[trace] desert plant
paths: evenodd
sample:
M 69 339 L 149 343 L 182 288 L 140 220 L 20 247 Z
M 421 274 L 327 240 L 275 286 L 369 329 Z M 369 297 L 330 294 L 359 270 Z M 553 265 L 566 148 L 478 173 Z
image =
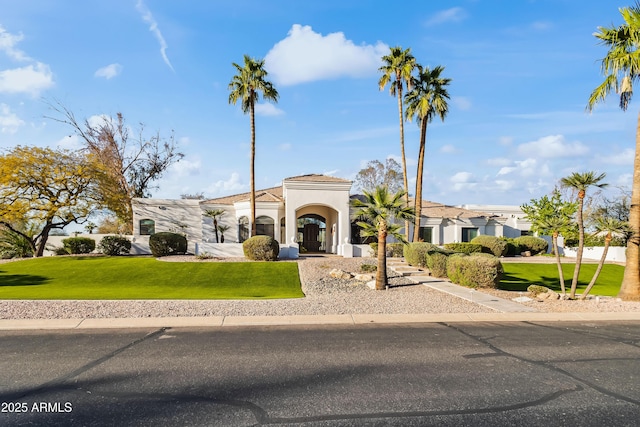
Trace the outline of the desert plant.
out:
M 33 257 L 33 250 L 27 239 L 23 236 L 12 232 L 4 227 L 0 227 L 0 259 L 16 258 Z
M 426 267 L 426 257 L 429 252 L 437 250 L 439 248 L 435 245 L 430 243 L 422 242 L 413 242 L 404 246 L 404 250 L 403 253 L 405 260 L 409 265 L 419 267 Z
M 277 260 L 280 248 L 279 244 L 276 240 L 269 236 L 259 235 L 261 236 L 254 236 L 243 242 L 243 251 L 246 258 L 255 261 L 273 261 Z
M 85 254 L 90 253 L 96 249 L 96 243 L 94 239 L 83 237 L 70 237 L 62 240 L 63 247 L 68 254 Z
M 377 269 L 377 265 L 373 264 L 369 264 L 365 263 L 360 266 L 360 270 L 365 273 L 375 272 Z
M 542 253 L 546 253 L 548 249 L 548 243 L 546 240 L 539 237 L 531 236 L 522 236 L 514 239 L 514 243 L 520 246 L 522 252 L 526 251 L 530 251 L 532 255 L 534 255 Z
M 426 258 L 427 262 L 427 266 L 432 276 L 440 278 L 447 278 L 447 266 L 448 254 L 441 251 L 433 251 L 428 253 Z
M 149 239 L 149 247 L 154 257 L 160 257 L 172 255 L 185 254 L 187 250 L 187 241 L 186 237 L 180 234 L 168 232 L 160 232 L 151 235 Z
M 507 251 L 507 246 L 506 242 L 502 240 L 498 237 L 486 235 L 479 235 L 472 239 L 470 243 L 478 244 L 482 246 L 482 252 L 493 254 L 494 256 L 499 257 L 506 255 Z
M 130 240 L 123 236 L 104 236 L 101 240 L 98 246 L 99 249 L 103 254 L 111 256 L 125 255 L 129 254 L 132 244 Z
M 502 265 L 497 257 L 479 256 L 473 255 L 469 256 L 453 254 L 447 259 L 447 277 L 454 283 L 473 288 L 497 288 L 501 278 L 503 271 Z
M 547 293 L 550 289 L 546 287 L 541 285 L 537 285 L 533 284 L 533 285 L 528 286 L 527 291 L 531 293 L 533 296 L 537 296 L 538 294 Z
M 469 254 L 483 251 L 482 250 L 482 245 L 473 243 L 465 242 L 458 243 L 448 243 L 444 245 L 444 249 L 457 253 L 462 253 Z

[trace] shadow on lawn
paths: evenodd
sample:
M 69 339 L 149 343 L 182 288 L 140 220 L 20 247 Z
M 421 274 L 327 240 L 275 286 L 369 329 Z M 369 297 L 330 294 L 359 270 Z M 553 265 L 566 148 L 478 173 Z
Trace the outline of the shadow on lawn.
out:
M 8 274 L 2 274 L 6 272 L 0 270 L 0 287 L 17 286 L 33 286 L 42 285 L 51 280 L 47 277 L 34 275 Z
M 529 286 L 533 284 L 537 285 L 541 285 L 551 289 L 557 292 L 561 291 L 559 279 L 557 276 L 553 277 L 549 276 L 541 276 L 535 281 L 528 280 L 514 275 L 504 274 L 499 284 L 498 288 L 502 290 L 513 291 L 526 291 Z M 565 288 L 570 290 L 572 278 L 565 278 Z M 580 282 L 579 282 L 578 287 L 587 286 Z

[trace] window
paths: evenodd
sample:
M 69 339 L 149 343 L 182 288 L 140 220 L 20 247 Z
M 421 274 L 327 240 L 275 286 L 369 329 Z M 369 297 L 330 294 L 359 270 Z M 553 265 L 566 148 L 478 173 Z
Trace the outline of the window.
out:
M 256 235 L 265 235 L 274 238 L 274 221 L 272 218 L 265 216 L 261 216 L 256 219 Z
M 249 238 L 249 222 L 248 217 L 244 216 L 238 219 L 238 232 L 239 242 L 241 243 L 243 242 Z
M 420 227 L 419 232 L 419 239 L 424 242 L 431 243 L 433 243 L 433 235 L 432 237 L 433 231 L 433 227 Z
M 532 231 L 528 230 L 521 230 L 520 232 L 521 234 L 519 235 L 524 236 L 531 236 L 533 235 Z
M 155 221 L 150 219 L 142 219 L 139 223 L 140 235 L 151 235 L 155 233 Z
M 462 228 L 462 237 L 461 241 L 464 242 L 469 242 L 474 238 L 478 236 L 478 228 Z

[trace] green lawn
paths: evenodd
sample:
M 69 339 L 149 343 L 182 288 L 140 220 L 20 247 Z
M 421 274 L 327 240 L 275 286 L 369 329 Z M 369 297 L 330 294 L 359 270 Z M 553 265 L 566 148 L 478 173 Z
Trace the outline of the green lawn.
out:
M 0 264 L 0 299 L 78 299 L 82 300 L 155 299 L 267 299 L 304 297 L 299 278 L 297 262 L 164 262 L 151 258 L 129 257 L 80 257 L 47 257 Z
M 560 292 L 560 284 L 558 275 L 557 264 L 511 263 L 503 263 L 504 274 L 499 287 L 501 289 L 516 291 L 526 291 L 528 286 L 532 284 L 539 284 Z M 605 264 L 596 283 L 590 293 L 591 295 L 614 296 L 618 295 L 624 272 L 624 267 L 619 265 Z M 596 264 L 582 264 L 578 284 L 577 293 L 580 294 L 586 287 L 592 278 L 597 266 Z M 570 289 L 575 264 L 563 264 L 563 271 L 567 293 Z

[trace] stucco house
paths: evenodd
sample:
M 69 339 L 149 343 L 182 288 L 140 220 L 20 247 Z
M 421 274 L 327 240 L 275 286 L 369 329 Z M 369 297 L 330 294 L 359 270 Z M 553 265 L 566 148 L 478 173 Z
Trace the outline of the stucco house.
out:
M 370 255 L 368 245 L 360 238 L 358 227 L 352 219 L 350 206 L 352 181 L 340 178 L 316 174 L 285 178 L 282 185 L 256 191 L 256 234 L 271 236 L 281 244 L 281 257 L 296 258 L 301 251 L 333 253 L 347 257 Z M 250 236 L 250 209 L 249 192 L 235 195 L 206 200 L 133 199 L 134 247 L 138 253 L 148 252 L 148 236 L 156 232 L 169 231 L 184 233 L 187 237 L 191 251 L 221 256 L 242 256 L 241 243 Z M 518 232 L 527 233 L 526 224 L 509 224 L 508 217 L 480 211 L 423 201 L 420 234 L 422 240 L 437 244 L 468 241 L 480 234 L 501 236 Z M 206 211 L 219 209 L 225 212 L 217 218 L 218 229 L 227 230 L 222 233 L 215 231 L 212 218 L 204 215 Z

